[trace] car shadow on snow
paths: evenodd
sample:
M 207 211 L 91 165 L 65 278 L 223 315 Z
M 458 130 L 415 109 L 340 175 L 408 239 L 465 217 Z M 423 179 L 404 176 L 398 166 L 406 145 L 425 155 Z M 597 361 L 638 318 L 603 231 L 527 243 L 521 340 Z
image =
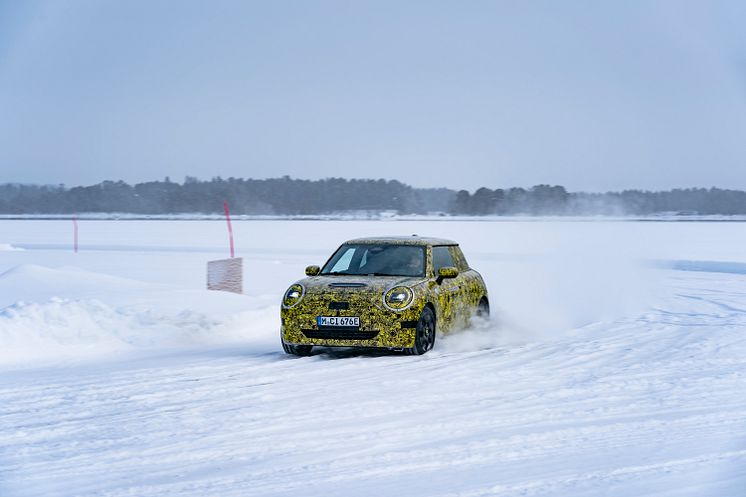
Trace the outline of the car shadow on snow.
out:
M 388 357 L 405 356 L 406 354 L 402 351 L 372 348 L 352 347 L 328 347 L 316 346 L 312 351 L 311 356 L 323 360 L 334 360 L 356 358 L 360 357 L 369 358 Z

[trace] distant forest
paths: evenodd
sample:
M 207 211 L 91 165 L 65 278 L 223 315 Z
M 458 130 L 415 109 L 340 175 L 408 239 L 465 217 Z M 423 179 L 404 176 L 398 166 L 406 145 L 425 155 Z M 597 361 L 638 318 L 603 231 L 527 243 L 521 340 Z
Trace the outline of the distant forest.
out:
M 331 178 L 311 181 L 286 177 L 260 180 L 216 177 L 206 182 L 187 176 L 182 184 L 168 179 L 131 185 L 121 181 L 105 181 L 96 185 L 72 187 L 44 185 L 0 184 L 0 214 L 55 214 L 98 213 L 167 214 L 200 213 L 208 214 L 222 212 L 223 201 L 229 201 L 232 213 L 254 215 L 314 215 L 387 211 L 403 214 L 483 215 L 639 215 L 665 213 L 688 215 L 723 215 L 746 214 L 746 192 L 713 188 L 693 188 L 654 192 L 637 190 L 603 193 L 573 193 L 560 186 L 538 185 L 531 188 L 481 188 L 472 193 L 441 188 L 433 189 L 414 188 L 398 181 Z

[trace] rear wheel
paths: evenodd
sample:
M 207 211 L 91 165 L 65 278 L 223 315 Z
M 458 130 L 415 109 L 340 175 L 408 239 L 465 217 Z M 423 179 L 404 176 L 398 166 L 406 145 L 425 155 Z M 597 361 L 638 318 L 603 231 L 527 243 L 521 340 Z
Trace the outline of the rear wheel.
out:
M 476 317 L 480 318 L 484 320 L 489 320 L 490 310 L 488 301 L 483 297 L 480 301 L 477 308 L 476 313 Z
M 405 350 L 406 353 L 412 355 L 421 355 L 432 349 L 435 343 L 436 329 L 436 325 L 435 316 L 432 310 L 428 307 L 423 309 L 423 310 L 417 323 L 416 330 L 415 343 L 414 347 Z
M 282 346 L 285 353 L 292 355 L 301 356 L 307 356 L 311 355 L 311 353 L 313 346 L 311 345 L 293 345 L 282 342 Z

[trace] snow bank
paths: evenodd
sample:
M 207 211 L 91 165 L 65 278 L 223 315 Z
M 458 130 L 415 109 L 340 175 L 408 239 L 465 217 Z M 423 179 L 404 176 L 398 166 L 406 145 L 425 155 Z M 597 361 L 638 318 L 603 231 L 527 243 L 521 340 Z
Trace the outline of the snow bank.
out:
M 74 301 L 56 298 L 44 303 L 20 303 L 7 307 L 0 312 L 0 363 L 24 362 L 30 360 L 63 358 L 98 355 L 144 346 L 151 346 L 177 338 L 173 336 L 174 328 L 161 319 L 118 311 L 99 301 L 93 300 Z M 180 329 L 178 335 L 189 334 Z
M 681 271 L 710 272 L 732 274 L 746 274 L 746 263 L 740 262 L 718 261 L 694 261 L 680 260 L 678 261 L 668 261 L 658 262 L 658 266 L 674 269 Z
M 0 252 L 7 251 L 20 251 L 24 250 L 24 249 L 16 247 L 10 244 L 4 243 L 0 243 Z
M 14 365 L 85 358 L 100 358 L 133 351 L 169 350 L 234 343 L 253 337 L 255 347 L 276 347 L 276 336 L 249 334 L 249 329 L 257 326 L 267 330 L 276 330 L 276 306 L 259 301 L 252 310 L 245 297 L 217 292 L 173 288 L 67 267 L 57 269 L 36 265 L 27 264 L 17 266 L 0 275 L 0 328 L 0 365 Z
M 269 313 L 260 311 L 248 311 L 226 320 L 217 320 L 201 313 L 185 310 L 175 315 L 163 314 L 155 310 L 143 310 L 115 308 L 97 300 L 71 300 L 54 298 L 44 303 L 18 303 L 0 310 L 0 365 L 43 362 L 85 358 L 100 358 L 126 352 L 163 349 L 176 350 L 201 346 L 215 346 L 221 344 L 238 342 L 246 339 L 245 324 L 270 319 Z

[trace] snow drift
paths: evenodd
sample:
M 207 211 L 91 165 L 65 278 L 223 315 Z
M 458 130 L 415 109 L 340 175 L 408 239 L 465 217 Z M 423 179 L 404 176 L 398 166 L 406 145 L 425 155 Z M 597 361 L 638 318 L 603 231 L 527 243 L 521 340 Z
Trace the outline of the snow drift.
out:
M 35 362 L 79 358 L 102 358 L 126 352 L 182 349 L 192 347 L 230 343 L 245 339 L 247 323 L 266 323 L 273 329 L 275 315 L 268 307 L 252 309 L 241 296 L 221 295 L 206 291 L 186 290 L 131 280 L 70 267 L 56 269 L 35 265 L 25 264 L 13 268 L 0 275 L 0 301 L 5 307 L 0 310 L 0 364 L 31 364 Z M 211 305 L 213 312 L 205 312 Z
M 0 252 L 5 251 L 20 251 L 24 250 L 24 249 L 16 247 L 10 244 L 4 243 L 0 243 Z

